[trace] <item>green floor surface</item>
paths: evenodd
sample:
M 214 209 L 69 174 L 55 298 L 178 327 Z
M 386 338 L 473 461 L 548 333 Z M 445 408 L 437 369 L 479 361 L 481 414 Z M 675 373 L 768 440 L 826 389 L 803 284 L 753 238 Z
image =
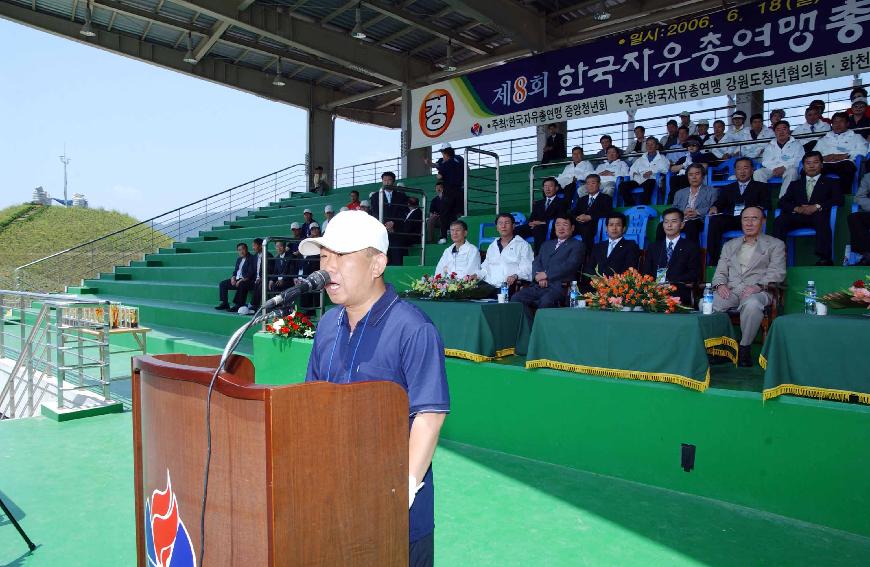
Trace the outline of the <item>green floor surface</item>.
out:
M 859 565 L 870 556 L 870 539 L 714 501 L 529 460 L 445 441 L 436 453 L 436 564 L 443 566 L 630 566 Z M 0 565 L 35 567 L 119 566 L 134 565 L 135 550 L 130 412 L 61 423 L 42 418 L 0 422 L 0 491 L 39 549 L 30 556 L 9 521 L 0 520 Z

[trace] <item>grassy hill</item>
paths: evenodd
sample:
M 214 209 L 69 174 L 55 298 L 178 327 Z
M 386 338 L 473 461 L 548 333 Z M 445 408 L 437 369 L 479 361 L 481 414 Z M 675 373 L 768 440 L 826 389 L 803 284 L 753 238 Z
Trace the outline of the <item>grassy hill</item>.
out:
M 0 289 L 15 289 L 14 269 L 19 266 L 132 225 L 139 221 L 124 213 L 99 209 L 88 209 L 24 204 L 9 207 L 0 211 L 0 263 Z M 124 247 L 135 251 L 136 243 L 121 243 L 121 250 L 116 239 L 96 251 L 107 254 L 114 254 L 124 251 Z M 81 275 L 70 270 L 70 281 L 65 281 L 65 285 L 77 285 Z M 61 275 L 62 269 L 56 263 L 45 268 L 55 275 Z M 159 238 L 161 245 L 166 245 L 170 240 L 161 234 Z

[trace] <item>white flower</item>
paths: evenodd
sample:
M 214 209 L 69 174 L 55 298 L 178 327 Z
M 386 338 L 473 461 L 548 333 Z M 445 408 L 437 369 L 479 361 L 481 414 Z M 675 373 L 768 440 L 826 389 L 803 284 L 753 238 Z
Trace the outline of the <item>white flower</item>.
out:
M 305 338 L 313 338 L 315 333 L 313 329 L 306 329 L 303 334 Z
M 282 319 L 276 319 L 272 324 L 272 328 L 277 332 L 279 331 L 281 327 L 283 327 L 285 323 Z

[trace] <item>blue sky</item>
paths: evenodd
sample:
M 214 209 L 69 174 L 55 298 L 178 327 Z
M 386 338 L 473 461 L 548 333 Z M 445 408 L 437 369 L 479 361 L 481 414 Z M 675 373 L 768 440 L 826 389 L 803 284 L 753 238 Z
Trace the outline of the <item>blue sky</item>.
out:
M 63 197 L 63 170 L 59 158 L 65 149 L 72 160 L 69 169 L 69 193 L 84 193 L 93 207 L 122 210 L 141 220 L 305 159 L 305 111 L 114 54 L 0 19 L 0 129 L 0 207 L 30 200 L 33 188 L 41 186 L 54 196 Z M 337 120 L 335 148 L 337 166 L 394 158 L 400 154 L 400 131 Z M 850 76 L 818 83 L 767 91 L 767 98 L 834 88 L 849 89 Z M 724 97 L 639 111 L 638 118 L 724 105 Z M 572 121 L 568 128 L 622 122 L 626 117 L 623 113 Z M 532 128 L 476 139 L 474 143 L 532 135 Z

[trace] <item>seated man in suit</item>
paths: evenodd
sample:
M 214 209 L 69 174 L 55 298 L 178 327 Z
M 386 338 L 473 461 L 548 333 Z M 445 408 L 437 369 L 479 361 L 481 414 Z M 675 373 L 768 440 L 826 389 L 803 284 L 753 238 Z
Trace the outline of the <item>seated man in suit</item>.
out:
M 256 277 L 256 261 L 253 256 L 249 254 L 247 243 L 238 243 L 236 247 L 238 255 L 231 277 L 220 282 L 219 287 L 220 304 L 214 309 L 235 312 L 245 304 L 248 293 Z M 236 289 L 232 308 L 228 302 L 228 289 Z
M 578 200 L 570 214 L 574 221 L 576 233 L 580 235 L 584 243 L 586 251 L 591 251 L 598 226 L 599 220 L 606 217 L 612 210 L 612 200 L 609 196 L 600 194 L 600 177 L 594 173 L 587 176 L 586 183 L 587 194 Z
M 867 173 L 862 179 L 854 201 L 859 207 L 858 211 L 850 214 L 847 219 L 850 235 L 850 242 L 853 253 L 861 254 L 862 258 L 857 265 L 870 266 L 870 173 Z
M 786 272 L 786 259 L 784 242 L 776 238 L 763 234 L 762 229 L 765 213 L 759 206 L 748 206 L 743 209 L 741 216 L 743 236 L 728 241 L 724 246 L 711 284 L 715 290 L 713 308 L 714 312 L 724 312 L 737 308 L 740 314 L 741 337 L 738 352 L 738 365 L 751 368 L 750 348 L 764 317 L 764 309 L 774 300 L 766 289 L 772 284 L 778 284 L 785 280 Z
M 532 269 L 534 282 L 531 286 L 519 290 L 509 301 L 523 304 L 527 322 L 531 327 L 532 319 L 531 307 L 544 308 L 558 307 L 564 293 L 561 283 L 573 281 L 580 270 L 585 256 L 585 245 L 572 237 L 573 227 L 572 221 L 566 214 L 555 219 L 555 238 L 545 242 L 534 260 Z
M 710 255 L 710 265 L 717 265 L 722 245 L 722 237 L 727 231 L 741 230 L 741 222 L 740 218 L 743 208 L 750 206 L 758 206 L 766 211 L 770 211 L 769 185 L 752 180 L 753 170 L 753 164 L 750 158 L 742 157 L 737 159 L 734 166 L 736 182 L 719 188 L 716 200 L 709 210 L 710 217 L 707 240 L 707 249 Z
M 606 227 L 608 239 L 600 242 L 593 247 L 588 273 L 609 276 L 622 273 L 631 267 L 637 268 L 640 251 L 635 241 L 624 238 L 624 234 L 627 228 L 627 218 L 623 213 L 614 211 L 607 216 Z
M 252 314 L 259 308 L 262 298 L 262 285 L 263 261 L 267 261 L 267 271 L 272 272 L 272 261 L 273 255 L 264 249 L 262 237 L 253 239 L 253 247 L 256 258 L 255 277 L 252 286 L 252 301 L 238 309 L 239 314 L 246 315 Z M 318 223 L 311 223 L 315 225 Z
M 273 268 L 269 274 L 268 290 L 274 292 L 280 292 L 290 287 L 292 282 L 288 276 L 291 275 L 291 271 L 293 264 L 293 257 L 285 242 L 280 240 L 275 242 L 276 254 L 274 259 Z
M 705 179 L 705 170 L 702 165 L 694 163 L 688 166 L 686 175 L 689 181 L 689 186 L 679 190 L 675 196 L 673 205 L 684 212 L 684 225 L 683 230 L 688 238 L 699 244 L 704 225 L 704 219 L 707 215 L 717 196 L 716 190 L 703 183 Z M 657 229 L 657 240 L 664 239 L 664 233 L 660 224 Z
M 692 306 L 691 288 L 698 282 L 700 274 L 700 250 L 699 245 L 687 238 L 681 238 L 681 230 L 683 223 L 683 212 L 677 208 L 670 208 L 664 211 L 662 224 L 666 239 L 649 243 L 646 249 L 641 270 L 644 274 L 654 276 L 660 284 L 666 282 L 676 286 L 678 295 L 682 304 L 688 306 Z
M 495 298 L 504 282 L 510 287 L 520 281 L 532 281 L 532 265 L 534 257 L 531 247 L 526 241 L 514 233 L 515 223 L 514 217 L 508 213 L 499 213 L 496 218 L 496 228 L 499 234 L 499 238 L 492 242 L 487 249 L 486 257 L 481 266 L 479 275 L 484 281 L 479 285 L 492 287 L 491 296 Z
M 823 157 L 819 151 L 812 151 L 803 156 L 804 175 L 791 183 L 779 201 L 780 215 L 774 222 L 774 236 L 785 242 L 787 232 L 799 228 L 813 228 L 816 232 L 816 241 L 815 252 L 819 259 L 815 264 L 821 266 L 833 266 L 832 249 L 833 236 L 830 224 L 830 211 L 832 206 L 841 205 L 843 201 L 837 181 L 821 176 Z
M 445 249 L 435 269 L 435 274 L 440 274 L 448 276 L 455 273 L 457 278 L 462 278 L 468 275 L 476 275 L 480 270 L 480 253 L 476 246 L 467 241 L 468 228 L 466 223 L 461 220 L 457 220 L 450 224 L 450 234 L 453 244 Z
M 566 214 L 569 204 L 567 199 L 557 197 L 558 184 L 554 177 L 547 177 L 543 182 L 542 186 L 545 197 L 535 202 L 526 225 L 519 227 L 517 233 L 525 239 L 531 235 L 534 239 L 533 251 L 538 252 L 542 244 L 551 236 L 548 232 L 548 227 L 551 220 Z

